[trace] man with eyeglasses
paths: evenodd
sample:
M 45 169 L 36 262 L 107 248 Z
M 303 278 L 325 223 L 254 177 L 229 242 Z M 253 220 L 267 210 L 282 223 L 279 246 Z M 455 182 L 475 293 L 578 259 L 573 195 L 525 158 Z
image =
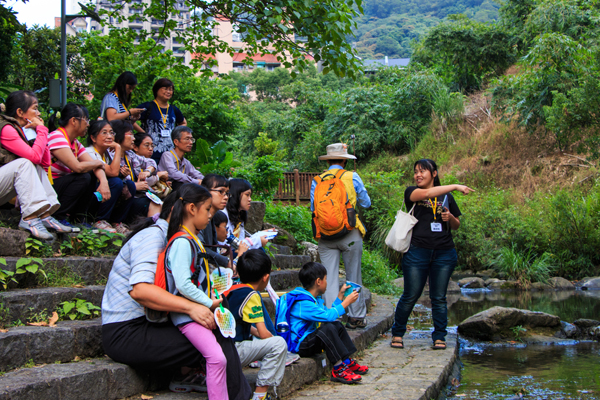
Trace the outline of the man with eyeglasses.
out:
M 174 149 L 162 154 L 158 167 L 158 171 L 166 171 L 172 183 L 173 190 L 177 190 L 182 185 L 186 183 L 194 183 L 201 184 L 204 177 L 191 163 L 190 161 L 184 158 L 185 154 L 191 152 L 195 141 L 192 135 L 192 130 L 186 126 L 177 126 L 171 133 L 171 138 L 174 145 Z

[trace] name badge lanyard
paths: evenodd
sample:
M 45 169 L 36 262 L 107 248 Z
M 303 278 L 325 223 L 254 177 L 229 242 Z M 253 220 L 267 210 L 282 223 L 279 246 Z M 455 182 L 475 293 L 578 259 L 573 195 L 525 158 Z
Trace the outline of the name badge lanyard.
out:
M 106 164 L 106 159 L 104 154 L 101 155 L 95 147 L 94 145 L 94 151 L 100 156 L 101 156 L 102 159 L 105 164 Z
M 182 225 L 181 228 L 187 232 L 193 239 L 198 245 L 203 253 L 207 253 L 206 252 L 204 247 L 195 234 L 192 233 L 187 227 Z M 207 286 L 207 291 L 210 295 L 211 292 L 210 289 L 210 276 L 208 263 L 206 258 L 204 256 L 203 260 L 205 265 L 206 272 Z
M 134 173 L 133 175 L 133 170 L 129 161 L 126 154 L 125 153 L 124 157 L 127 165 L 130 171 L 130 175 L 133 182 L 135 182 Z
M 168 120 L 169 106 L 171 105 L 167 104 L 167 106 L 166 115 L 163 114 L 161 108 L 156 100 L 154 100 L 160 113 L 161 117 L 163 121 L 163 127 L 165 130 L 168 129 L 167 124 Z
M 179 159 L 175 152 L 172 150 L 169 152 L 172 153 L 175 158 L 177 166 L 177 170 L 179 171 L 180 165 Z M 185 165 L 183 165 L 182 170 L 181 172 L 185 174 Z
M 432 208 L 434 216 L 434 221 L 437 221 L 437 205 L 438 207 L 437 201 L 437 197 L 435 197 L 433 203 L 430 198 L 428 200 Z M 442 232 L 442 224 L 438 222 L 432 222 L 431 225 L 431 231 L 434 232 Z
M 71 142 L 65 129 L 61 127 L 61 128 L 58 129 L 64 136 L 72 151 L 76 159 L 78 158 L 77 155 L 77 151 L 72 148 L 71 146 Z M 48 178 L 51 185 L 53 185 L 54 184 L 52 174 L 52 163 L 59 161 L 54 158 L 53 159 L 51 163 L 51 164 L 48 168 Z

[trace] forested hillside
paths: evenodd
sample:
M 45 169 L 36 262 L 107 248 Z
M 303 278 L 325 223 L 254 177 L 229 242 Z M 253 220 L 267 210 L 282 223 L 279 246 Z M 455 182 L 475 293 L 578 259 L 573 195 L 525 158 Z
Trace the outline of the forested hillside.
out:
M 410 57 L 412 51 L 410 42 L 420 37 L 443 19 L 452 14 L 463 14 L 479 22 L 489 22 L 497 19 L 500 5 L 492 0 L 460 0 L 456 1 L 444 0 L 439 1 L 431 0 L 367 0 L 364 4 L 364 15 L 358 19 L 358 28 L 356 32 L 356 38 L 352 38 L 359 55 L 364 58 L 381 58 L 385 56 L 396 58 Z

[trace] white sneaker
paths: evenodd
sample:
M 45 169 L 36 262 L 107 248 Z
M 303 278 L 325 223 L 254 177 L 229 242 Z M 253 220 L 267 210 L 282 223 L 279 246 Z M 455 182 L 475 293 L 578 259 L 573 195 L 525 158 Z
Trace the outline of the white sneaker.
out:
M 21 218 L 18 227 L 23 230 L 29 231 L 32 235 L 40 239 L 45 240 L 49 240 L 53 239 L 53 235 L 49 233 L 40 218 L 34 218 L 26 221 Z
M 110 233 L 117 233 L 117 230 L 111 226 L 108 222 L 104 220 L 100 220 L 93 224 L 93 227 Z
M 61 223 L 51 216 L 47 216 L 49 217 L 44 218 L 41 220 L 44 226 L 48 229 L 53 229 L 57 232 L 64 233 L 71 233 L 73 229 L 71 227 Z
M 288 366 L 294 363 L 300 359 L 301 358 L 298 354 L 294 353 L 288 351 L 287 353 L 286 360 L 286 364 L 284 365 Z

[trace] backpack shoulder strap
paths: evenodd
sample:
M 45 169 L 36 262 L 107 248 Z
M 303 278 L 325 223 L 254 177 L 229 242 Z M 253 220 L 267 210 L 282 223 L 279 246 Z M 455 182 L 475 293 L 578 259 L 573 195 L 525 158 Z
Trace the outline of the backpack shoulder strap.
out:
M 343 175 L 347 172 L 349 171 L 343 169 L 339 169 L 336 173 L 335 176 L 337 179 L 341 179 Z

